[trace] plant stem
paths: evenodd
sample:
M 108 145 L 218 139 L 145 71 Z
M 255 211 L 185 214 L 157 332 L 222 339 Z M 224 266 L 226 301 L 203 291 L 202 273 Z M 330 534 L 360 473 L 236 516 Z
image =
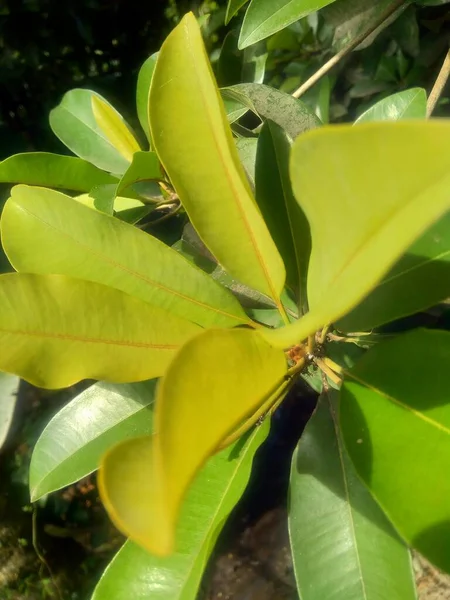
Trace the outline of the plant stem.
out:
M 450 48 L 447 53 L 442 66 L 428 99 L 427 106 L 427 117 L 430 117 L 444 89 L 450 75 Z
M 291 95 L 295 98 L 299 98 L 325 75 L 348 54 L 358 46 L 381 25 L 398 10 L 410 0 L 397 0 L 392 3 L 368 29 L 354 38 L 348 45 L 343 48 L 317 71 Z

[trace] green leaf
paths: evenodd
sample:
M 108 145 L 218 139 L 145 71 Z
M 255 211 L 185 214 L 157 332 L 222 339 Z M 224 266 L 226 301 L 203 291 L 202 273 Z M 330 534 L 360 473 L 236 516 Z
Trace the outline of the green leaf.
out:
M 314 414 L 306 426 L 293 457 L 291 472 L 289 498 L 289 526 L 294 568 L 299 594 L 303 600 L 320 600 L 332 598 L 336 600 L 357 600 L 369 598 L 396 600 L 416 600 L 416 595 L 411 560 L 408 550 L 368 491 L 359 479 L 343 445 L 336 418 L 334 393 L 322 394 Z
M 413 88 L 392 95 L 385 98 L 378 102 L 362 114 L 355 122 L 355 124 L 370 121 L 377 121 L 409 119 L 422 119 L 426 118 L 426 112 L 427 98 L 425 90 L 421 88 Z
M 94 115 L 92 99 L 97 98 L 109 107 L 115 116 L 117 122 L 123 123 L 123 119 L 104 98 L 92 91 L 84 89 L 74 89 L 65 94 L 60 104 L 50 112 L 50 126 L 57 137 L 71 150 L 78 156 L 90 162 L 101 169 L 115 173 L 122 174 L 128 168 L 130 161 L 123 156 L 112 140 L 97 121 Z
M 230 97 L 226 95 L 226 90 L 221 90 L 221 96 L 224 106 L 227 117 L 228 122 L 231 124 L 240 119 L 244 115 L 248 112 L 248 108 L 240 101 Z
M 241 7 L 245 5 L 248 0 L 228 0 L 225 19 L 225 25 L 227 25 L 231 19 L 238 11 Z
M 220 86 L 230 86 L 244 82 L 251 82 L 262 83 L 264 76 L 267 57 L 267 49 L 265 43 L 256 44 L 246 49 L 242 53 L 238 48 L 237 43 L 238 39 L 236 31 L 230 31 L 225 38 L 221 50 L 217 66 L 218 82 Z
M 238 155 L 203 43 L 199 27 L 193 13 L 188 13 L 171 33 L 162 46 L 154 74 L 150 96 L 150 124 L 156 151 L 192 223 L 209 249 L 229 273 L 244 283 L 279 301 L 285 278 L 284 266 L 256 205 Z M 189 119 L 180 119 L 180 114 L 189 115 Z
M 69 386 L 83 379 L 99 379 L 118 383 L 143 380 L 162 375 L 179 347 L 201 329 L 197 326 L 114 289 L 99 284 L 57 275 L 12 274 L 0 275 L 0 370 L 18 375 L 38 387 L 53 389 Z
M 149 100 L 150 88 L 154 70 L 155 69 L 158 53 L 154 53 L 145 61 L 140 69 L 138 76 L 136 95 L 137 114 L 142 128 L 144 131 L 147 138 L 151 146 L 151 139 L 149 123 Z
M 255 169 L 256 155 L 258 140 L 257 138 L 238 138 L 236 141 L 236 145 L 239 155 L 241 161 L 248 179 L 253 189 L 255 185 Z
M 393 320 L 413 314 L 434 305 L 450 296 L 450 213 L 442 218 L 435 224 L 417 241 L 410 247 L 406 253 L 362 302 L 348 314 L 336 323 L 336 327 L 343 331 L 366 331 Z
M 199 335 L 179 351 L 158 388 L 155 418 L 155 430 L 159 433 L 150 442 L 147 437 L 131 445 L 119 445 L 107 455 L 101 468 L 99 482 L 101 495 L 113 521 L 122 532 L 154 554 L 165 556 L 173 552 L 175 543 L 175 526 L 183 499 L 193 479 L 204 463 L 217 449 L 222 441 L 276 392 L 285 381 L 287 367 L 284 352 L 268 345 L 256 332 L 246 329 L 223 330 L 211 329 Z M 130 476 L 123 482 L 124 469 Z
M 366 354 L 349 373 L 341 392 L 340 422 L 346 447 L 359 475 L 405 540 L 438 567 L 450 572 L 450 480 L 446 475 L 450 469 L 450 410 L 447 374 L 450 357 L 450 332 L 417 329 L 377 345 Z
M 49 422 L 36 443 L 31 460 L 29 476 L 30 494 L 32 503 L 47 494 L 71 484 L 97 469 L 103 454 L 118 442 L 142 435 L 150 435 L 153 430 L 153 405 L 157 379 L 140 383 L 120 384 L 97 383 L 82 392 L 57 413 Z
M 31 152 L 14 155 L 0 162 L 0 182 L 19 183 L 78 191 L 88 191 L 94 186 L 116 182 L 113 177 L 88 162 L 78 158 L 42 152 Z
M 3 245 L 8 257 L 16 270 L 37 273 L 59 273 L 105 284 L 114 287 L 152 304 L 205 326 L 229 326 L 248 323 L 248 319 L 236 299 L 219 285 L 173 250 L 155 238 L 136 228 L 107 215 L 89 209 L 58 192 L 41 188 L 18 186 L 12 189 L 12 196 L 7 202 L 3 211 L 1 225 Z
M 269 119 L 263 126 L 258 141 L 256 169 L 256 200 L 286 266 L 287 283 L 296 294 L 299 300 L 299 305 L 305 310 L 307 306 L 306 295 L 306 277 L 307 267 L 311 246 L 311 241 L 308 222 L 293 195 L 289 174 L 289 161 L 291 146 L 289 139 L 282 129 Z
M 415 240 L 450 208 L 450 123 L 443 121 L 407 121 L 362 124 L 357 127 L 347 126 L 327 127 L 302 135 L 293 146 L 291 171 L 294 193 L 310 224 L 312 236 L 312 249 L 308 272 L 308 299 L 310 311 L 306 316 L 290 326 L 274 331 L 260 331 L 272 343 L 284 347 L 302 340 L 327 323 L 333 323 L 351 311 L 376 285 Z
M 164 180 L 164 175 L 157 156 L 154 152 L 147 152 L 139 151 L 134 154 L 131 163 L 126 172 L 125 172 L 117 185 L 116 195 L 121 195 L 128 187 L 140 182 L 155 181 Z
M 162 558 L 153 556 L 130 541 L 125 544 L 107 568 L 95 590 L 92 600 L 147 600 L 151 598 L 155 600 L 189 600 L 196 597 L 202 574 L 217 538 L 228 516 L 247 485 L 255 452 L 267 436 L 270 420 L 266 419 L 263 424 L 254 431 L 243 446 L 241 440 L 211 458 L 202 469 L 192 484 L 182 508 L 176 532 L 177 547 L 175 553 L 169 557 Z
M 242 105 L 245 105 L 262 119 L 269 119 L 273 121 L 285 130 L 292 140 L 296 139 L 300 134 L 321 125 L 321 123 L 314 113 L 300 100 L 295 99 L 290 95 L 265 85 L 261 84 L 240 84 L 222 90 L 223 95 L 238 102 Z
M 242 26 L 239 41 L 239 47 L 242 49 L 277 32 L 311 13 L 316 11 L 335 0 L 252 0 L 246 12 Z
M 13 419 L 17 401 L 20 380 L 17 376 L 6 373 L 0 373 L 0 449 L 2 448 L 8 436 Z

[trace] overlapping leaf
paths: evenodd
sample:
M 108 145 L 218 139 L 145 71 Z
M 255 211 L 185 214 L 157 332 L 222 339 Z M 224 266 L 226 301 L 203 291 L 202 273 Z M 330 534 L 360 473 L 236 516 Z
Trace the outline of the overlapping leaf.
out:
M 357 127 L 345 126 L 324 128 L 301 136 L 294 144 L 291 163 L 291 177 L 295 195 L 311 226 L 312 250 L 308 273 L 308 297 L 310 312 L 296 323 L 276 331 L 264 331 L 263 335 L 274 344 L 284 346 L 300 341 L 324 324 L 334 322 L 345 315 L 363 299 L 415 240 L 450 208 L 450 122 L 417 121 L 363 124 Z
M 363 122 L 372 121 L 399 120 L 404 119 L 426 118 L 426 112 L 427 98 L 425 90 L 421 88 L 412 88 L 389 96 L 379 101 L 361 115 L 354 123 L 359 124 Z
M 3 245 L 12 264 L 19 271 L 39 273 L 59 273 L 105 284 L 121 290 L 152 304 L 205 326 L 216 325 L 231 326 L 249 321 L 236 299 L 228 292 L 199 269 L 190 264 L 176 252 L 155 238 L 117 219 L 89 209 L 56 191 L 17 185 L 4 208 L 1 225 Z
M 29 480 L 31 501 L 36 501 L 42 496 L 73 483 L 97 469 L 102 455 L 114 445 L 121 441 L 142 435 L 151 435 L 153 431 L 153 406 L 157 379 L 140 383 L 120 384 L 97 383 L 82 392 L 59 411 L 49 422 L 34 446 L 30 467 Z
M 20 376 L 38 387 L 55 389 L 65 387 L 87 378 L 117 382 L 138 381 L 162 375 L 179 347 L 198 332 L 200 328 L 161 309 L 153 307 L 120 291 L 99 284 L 57 275 L 12 274 L 0 275 L 0 369 Z
M 13 420 L 17 402 L 20 380 L 17 376 L 6 373 L 0 373 L 0 449 L 1 449 L 8 437 Z
M 423 555 L 441 569 L 450 572 L 450 479 L 446 476 L 450 468 L 450 410 L 447 374 L 450 357 L 450 332 L 417 329 L 380 344 L 369 350 L 350 372 L 341 392 L 340 422 L 346 447 L 358 473 L 402 536 Z
M 251 191 L 237 153 L 222 103 L 203 44 L 199 27 L 193 15 L 189 12 L 163 43 L 153 77 L 150 95 L 150 124 L 155 149 L 199 235 L 226 270 L 241 281 L 279 301 L 285 278 L 284 267 L 281 259 L 252 197 Z M 180 120 L 181 114 L 190 116 Z
M 211 329 L 198 336 L 180 350 L 158 389 L 155 423 L 156 436 L 151 440 L 144 438 L 120 445 L 106 456 L 100 475 L 100 487 L 103 499 L 116 525 L 132 539 L 157 555 L 166 555 L 173 552 L 175 543 L 175 526 L 182 501 L 191 482 L 208 457 L 215 452 L 224 438 L 252 413 L 284 383 L 287 366 L 283 352 L 270 346 L 255 332 L 243 329 L 227 330 Z
M 149 142 L 151 143 L 150 129 L 149 124 L 149 97 L 151 82 L 158 55 L 158 53 L 154 53 L 145 61 L 139 71 L 136 94 L 136 104 L 139 121 L 146 135 Z
M 290 482 L 289 505 L 289 526 L 294 568 L 301 600 L 322 600 L 327 597 L 336 600 L 359 600 L 363 598 L 399 600 L 416 600 L 416 594 L 409 552 L 375 501 L 359 479 L 343 445 L 335 414 L 336 404 L 330 393 L 322 395 L 313 417 L 307 425 L 293 457 Z
M 226 13 L 225 20 L 225 24 L 229 24 L 228 23 L 231 19 L 238 11 L 248 0 L 228 0 L 227 8 Z

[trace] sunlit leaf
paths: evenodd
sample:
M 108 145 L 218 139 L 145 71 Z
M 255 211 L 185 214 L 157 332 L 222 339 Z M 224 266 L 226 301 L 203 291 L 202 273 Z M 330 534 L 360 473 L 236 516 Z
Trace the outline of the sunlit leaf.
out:
M 122 123 L 124 127 L 127 127 L 119 113 L 103 98 L 98 94 L 92 91 L 84 89 L 73 89 L 65 94 L 60 104 L 50 112 L 49 118 L 51 127 L 56 136 L 71 150 L 78 156 L 90 162 L 101 169 L 114 173 L 121 174 L 128 168 L 130 162 L 114 145 L 112 140 L 101 127 L 94 116 L 92 99 L 95 97 L 108 106 L 114 116 L 112 121 Z
M 426 112 L 427 98 L 425 90 L 421 88 L 413 88 L 408 90 L 402 91 L 387 97 L 378 102 L 362 114 L 354 123 L 357 124 L 368 121 L 377 121 L 426 118 Z
M 291 176 L 295 195 L 311 226 L 312 249 L 308 273 L 308 297 L 310 312 L 296 323 L 276 331 L 263 331 L 263 335 L 274 344 L 285 346 L 300 341 L 325 324 L 334 322 L 345 315 L 367 295 L 408 248 L 424 231 L 450 209 L 450 123 L 443 121 L 417 121 L 390 123 L 369 123 L 354 127 L 348 125 L 323 128 L 301 136 L 294 144 L 291 163 Z
M 248 481 L 252 462 L 255 452 L 267 435 L 270 420 L 268 419 L 252 433 L 244 445 L 241 440 L 211 458 L 197 476 L 191 487 L 183 504 L 176 532 L 176 550 L 170 557 L 155 557 L 129 540 L 109 565 L 96 588 L 92 600 L 149 600 L 185 600 L 195 597 L 209 556 L 227 517 L 241 495 Z M 117 486 L 122 486 L 129 478 L 127 474 L 124 480 L 117 479 Z M 136 453 L 131 460 L 137 458 Z
M 332 393 L 322 395 L 314 414 L 308 423 L 294 454 L 292 463 L 289 498 L 289 526 L 294 568 L 299 594 L 303 600 L 322 600 L 329 597 L 335 600 L 359 600 L 367 598 L 388 598 L 392 600 L 416 600 L 416 593 L 409 550 L 400 539 L 384 514 L 358 477 L 343 445 L 337 422 L 336 404 L 332 398 Z
M 153 431 L 153 405 L 157 379 L 146 382 L 127 384 L 96 383 L 82 392 L 59 411 L 49 422 L 34 446 L 29 473 L 29 481 L 31 501 L 36 501 L 42 496 L 69 485 L 84 477 L 98 468 L 102 455 L 114 445 L 121 441 L 143 435 L 150 435 Z
M 278 300 L 284 284 L 284 266 L 255 203 L 235 146 L 222 103 L 203 44 L 199 27 L 193 14 L 189 13 L 172 32 L 162 46 L 153 78 L 150 96 L 150 124 L 155 148 L 195 228 L 210 250 L 229 273 L 248 285 Z M 180 114 L 189 115 L 188 119 L 180 119 Z
M 191 482 L 208 457 L 216 451 L 223 439 L 249 416 L 284 383 L 287 368 L 284 353 L 266 344 L 257 333 L 246 329 L 224 330 L 211 329 L 201 334 L 180 349 L 158 389 L 154 428 L 158 432 L 151 445 L 146 437 L 133 446 L 119 446 L 107 455 L 101 474 L 102 495 L 113 520 L 119 528 L 132 539 L 157 555 L 166 555 L 173 552 L 175 543 L 175 526 L 182 501 Z M 123 486 L 123 470 L 128 470 L 128 484 Z
M 12 424 L 17 402 L 20 380 L 17 376 L 6 373 L 0 373 L 0 449 L 2 448 L 8 436 Z
M 154 53 L 145 61 L 140 69 L 138 77 L 136 95 L 136 100 L 137 112 L 140 124 L 144 131 L 148 140 L 151 145 L 151 140 L 149 124 L 149 97 L 151 82 L 158 55 L 158 53 Z
M 246 12 L 241 30 L 239 42 L 239 47 L 242 49 L 277 32 L 298 20 L 334 1 L 335 0 L 252 0 Z
M 19 183 L 78 191 L 89 191 L 93 186 L 114 183 L 116 179 L 88 162 L 78 158 L 42 152 L 32 152 L 13 155 L 0 163 L 0 182 Z
M 132 185 L 139 182 L 163 180 L 164 176 L 157 155 L 153 152 L 145 152 L 139 151 L 134 154 L 130 165 L 126 172 L 125 172 L 117 185 L 116 195 L 119 195 Z
M 97 379 L 116 382 L 138 381 L 162 375 L 179 347 L 201 329 L 197 326 L 114 289 L 99 284 L 57 275 L 38 275 L 13 273 L 0 276 L 0 369 L 20 376 L 36 386 L 51 389 L 66 387 L 82 379 Z
M 450 468 L 450 410 L 447 373 L 450 359 L 450 332 L 417 329 L 379 344 L 369 351 L 350 372 L 341 392 L 340 422 L 346 447 L 359 475 L 405 540 L 438 567 L 450 573 L 450 479 L 446 476 Z
M 107 215 L 89 209 L 56 191 L 17 185 L 4 208 L 1 224 L 3 245 L 12 264 L 19 271 L 39 273 L 59 273 L 109 285 L 169 311 L 205 326 L 216 325 L 231 326 L 248 322 L 244 312 L 232 295 L 170 248 L 155 238 L 136 228 Z

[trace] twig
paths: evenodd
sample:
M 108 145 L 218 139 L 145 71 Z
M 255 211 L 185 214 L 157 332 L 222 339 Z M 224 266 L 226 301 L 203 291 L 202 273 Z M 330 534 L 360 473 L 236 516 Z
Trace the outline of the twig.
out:
M 444 89 L 450 75 L 450 48 L 445 58 L 443 64 L 433 87 L 428 99 L 427 106 L 427 117 L 430 117 Z
M 354 38 L 348 45 L 343 48 L 317 71 L 291 95 L 295 98 L 299 98 L 325 75 L 348 54 L 358 46 L 370 35 L 390 17 L 398 10 L 410 0 L 397 0 L 392 3 L 368 29 Z

